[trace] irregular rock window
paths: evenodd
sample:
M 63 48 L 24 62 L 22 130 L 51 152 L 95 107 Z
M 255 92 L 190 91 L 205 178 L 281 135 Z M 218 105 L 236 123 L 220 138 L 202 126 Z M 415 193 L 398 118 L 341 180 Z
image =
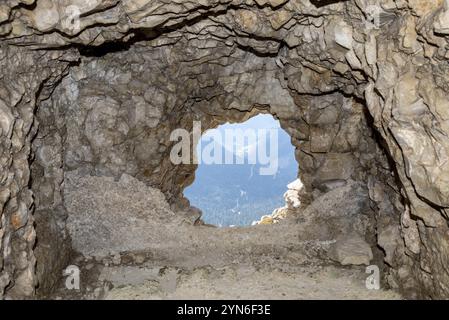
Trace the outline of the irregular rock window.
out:
M 190 200 L 190 204 L 201 209 L 203 213 L 202 220 L 206 223 L 223 227 L 230 226 L 243 226 L 257 223 L 264 215 L 271 215 L 274 210 L 283 206 L 285 201 L 283 196 L 287 189 L 287 185 L 298 178 L 298 165 L 295 158 L 295 149 L 292 145 L 290 136 L 281 128 L 279 122 L 270 115 L 258 115 L 242 123 L 221 125 L 203 134 L 201 142 L 197 147 L 198 158 L 202 160 L 195 173 L 195 182 L 184 190 L 184 195 Z

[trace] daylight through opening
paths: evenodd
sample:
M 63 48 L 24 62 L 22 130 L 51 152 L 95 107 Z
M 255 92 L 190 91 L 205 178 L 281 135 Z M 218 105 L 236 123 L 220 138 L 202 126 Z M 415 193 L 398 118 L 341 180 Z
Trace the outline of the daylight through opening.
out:
M 268 114 L 259 114 L 242 123 L 226 123 L 208 131 L 203 134 L 196 148 L 199 163 L 193 184 L 184 190 L 184 194 L 190 201 L 191 205 L 197 207 L 203 212 L 202 219 L 205 223 L 222 227 L 245 226 L 252 225 L 264 220 L 264 216 L 271 216 L 275 210 L 285 205 L 284 195 L 287 190 L 287 185 L 298 178 L 298 164 L 295 158 L 295 149 L 291 142 L 289 134 L 282 129 L 278 120 Z

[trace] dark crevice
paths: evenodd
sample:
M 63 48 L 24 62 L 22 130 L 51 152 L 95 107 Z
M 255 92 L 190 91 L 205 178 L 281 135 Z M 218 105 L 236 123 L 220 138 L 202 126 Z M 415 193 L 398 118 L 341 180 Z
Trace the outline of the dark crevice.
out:
M 371 129 L 372 137 L 376 143 L 382 151 L 388 163 L 388 167 L 393 174 L 393 178 L 395 182 L 396 189 L 393 188 L 393 186 L 390 186 L 394 191 L 402 196 L 401 191 L 403 187 L 399 175 L 396 163 L 390 151 L 390 149 L 386 141 L 374 124 L 374 119 L 369 111 L 365 100 L 360 98 L 354 97 L 355 100 L 360 103 L 364 106 L 363 111 L 367 122 L 367 126 Z
M 310 0 L 310 1 L 314 6 L 318 8 L 330 5 L 341 2 L 345 2 L 349 0 Z
M 189 20 L 185 20 L 170 26 L 160 26 L 152 28 L 143 28 L 131 29 L 124 37 L 135 34 L 132 38 L 125 42 L 121 41 L 113 41 L 107 42 L 99 46 L 83 45 L 75 45 L 82 56 L 93 57 L 100 57 L 113 52 L 120 52 L 129 50 L 131 46 L 137 43 L 152 40 L 157 38 L 164 34 L 175 32 L 185 27 L 194 25 L 201 21 L 211 17 L 217 17 L 227 13 L 231 8 L 238 8 L 235 6 L 231 6 L 225 9 L 217 11 L 209 11 L 202 14 L 195 18 Z M 207 7 L 199 7 L 194 10 L 208 9 Z M 187 15 L 190 12 L 186 12 Z
M 209 11 L 195 18 L 177 23 L 167 27 L 143 28 L 134 29 L 130 30 L 126 36 L 133 35 L 132 38 L 127 41 L 110 41 L 98 46 L 76 44 L 72 46 L 77 48 L 82 56 L 91 57 L 100 57 L 110 53 L 127 51 L 136 43 L 153 40 L 163 35 L 178 31 L 182 28 L 192 26 L 206 19 L 217 17 L 224 15 L 230 10 L 236 10 L 241 8 L 239 6 L 231 5 L 225 9 L 217 11 Z M 236 43 L 237 46 L 244 51 L 250 52 L 259 57 L 276 57 L 281 49 L 287 45 L 284 41 L 278 39 L 260 36 L 252 34 L 248 34 L 247 38 L 253 39 L 257 41 L 272 41 L 279 44 L 278 52 L 274 53 L 266 53 L 258 51 L 251 47 Z M 233 29 L 223 25 L 227 29 L 232 32 L 236 32 Z M 242 37 L 242 35 L 236 34 L 235 38 Z

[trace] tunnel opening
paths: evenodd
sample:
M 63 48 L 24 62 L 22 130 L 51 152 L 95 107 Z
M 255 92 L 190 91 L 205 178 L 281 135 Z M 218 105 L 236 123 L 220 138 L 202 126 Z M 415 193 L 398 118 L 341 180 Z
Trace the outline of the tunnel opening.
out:
M 226 123 L 208 131 L 203 134 L 197 146 L 197 158 L 201 160 L 195 172 L 195 181 L 184 190 L 184 195 L 190 200 L 190 204 L 198 208 L 203 212 L 201 218 L 205 223 L 223 227 L 246 226 L 258 224 L 262 221 L 268 221 L 274 210 L 283 207 L 285 203 L 284 195 L 287 190 L 287 185 L 298 178 L 298 164 L 295 158 L 295 149 L 291 142 L 291 136 L 281 128 L 279 121 L 269 114 L 260 114 L 240 123 Z

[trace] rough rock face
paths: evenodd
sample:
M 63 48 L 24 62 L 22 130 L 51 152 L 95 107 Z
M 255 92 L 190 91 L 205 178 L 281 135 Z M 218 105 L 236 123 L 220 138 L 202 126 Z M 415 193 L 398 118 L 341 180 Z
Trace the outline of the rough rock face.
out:
M 367 190 L 359 183 L 348 181 L 345 186 L 338 187 L 318 197 L 309 205 L 298 213 L 298 224 L 307 226 L 307 232 L 311 238 L 319 236 L 325 239 L 334 239 L 342 235 L 356 234 L 360 237 L 368 237 L 374 235 L 374 230 L 369 229 L 374 227 L 371 219 L 374 219 L 374 211 L 371 209 Z
M 42 99 L 46 98 L 57 83 L 66 72 L 70 62 L 76 60 L 76 54 L 72 51 L 42 52 L 32 52 L 3 44 L 0 49 L 1 63 L 0 116 L 1 131 L 0 142 L 1 146 L 0 151 L 1 175 L 0 182 L 0 251 L 0 292 L 4 292 L 6 287 L 11 288 L 7 291 L 11 297 L 21 297 L 33 295 L 36 284 L 35 268 L 36 260 L 33 250 L 36 239 L 36 232 L 33 225 L 35 220 L 33 213 L 35 206 L 32 192 L 29 187 L 30 179 L 30 167 L 29 163 L 31 148 L 31 141 L 36 133 L 38 123 L 33 115 L 33 111 Z
M 191 129 L 193 120 L 202 120 L 203 130 L 227 121 L 241 121 L 258 112 L 269 112 L 279 118 L 284 129 L 292 136 L 304 188 L 300 191 L 301 211 L 320 197 L 353 181 L 365 187 L 370 199 L 372 228 L 364 237 L 373 245 L 378 244 L 384 251 L 388 282 L 412 297 L 449 297 L 449 273 L 446 265 L 449 260 L 449 173 L 448 78 L 449 0 L 353 0 L 336 2 L 303 0 L 219 0 L 190 1 L 108 0 L 102 1 L 8 0 L 0 4 L 0 280 L 0 297 L 31 297 L 39 282 L 42 289 L 52 288 L 51 273 L 59 273 L 65 258 L 56 259 L 54 253 L 61 249 L 61 257 L 70 253 L 70 240 L 66 227 L 67 213 L 63 202 L 64 174 L 76 170 L 85 174 L 118 178 L 126 174 L 162 191 L 173 208 L 185 208 L 189 205 L 182 197 L 182 189 L 193 181 L 195 165 L 173 165 L 168 158 L 172 144 L 168 138 L 174 128 Z
M 331 246 L 330 251 L 330 255 L 333 259 L 337 261 L 343 265 L 369 265 L 371 260 L 373 259 L 373 254 L 370 246 L 360 236 L 352 234 L 347 234 L 344 236 L 336 239 L 336 243 Z

